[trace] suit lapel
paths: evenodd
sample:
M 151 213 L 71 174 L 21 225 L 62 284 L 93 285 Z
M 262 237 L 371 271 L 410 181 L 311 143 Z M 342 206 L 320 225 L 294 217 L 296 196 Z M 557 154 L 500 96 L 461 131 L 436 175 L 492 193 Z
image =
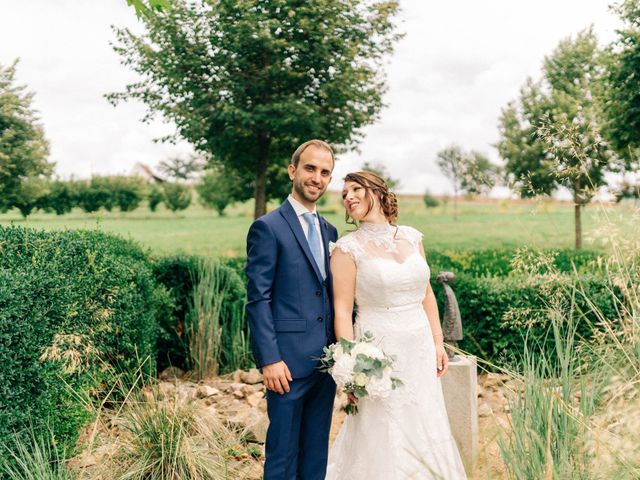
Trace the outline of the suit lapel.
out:
M 327 274 L 327 278 L 329 278 L 329 266 L 330 262 L 329 255 L 329 225 L 327 221 L 322 217 L 318 213 L 318 216 L 322 238 L 324 250 L 325 271 Z
M 288 200 L 285 200 L 279 210 L 280 213 L 288 223 L 297 241 L 315 272 L 321 282 L 323 279 L 321 273 L 312 254 L 307 240 L 299 220 L 291 204 Z M 326 236 L 323 230 L 323 243 Z

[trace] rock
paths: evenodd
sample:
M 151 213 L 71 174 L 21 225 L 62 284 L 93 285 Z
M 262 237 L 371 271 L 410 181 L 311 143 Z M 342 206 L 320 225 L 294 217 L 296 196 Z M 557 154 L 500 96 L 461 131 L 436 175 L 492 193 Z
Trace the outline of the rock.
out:
M 207 385 L 202 385 L 197 388 L 196 393 L 196 398 L 201 399 L 210 397 L 216 395 L 220 394 L 220 392 L 217 388 L 211 387 Z
M 245 393 L 241 390 L 234 390 L 232 393 L 233 396 L 238 399 L 242 399 L 245 398 Z
M 238 369 L 231 374 L 232 381 L 235 383 L 240 383 L 241 381 L 241 375 L 245 372 L 242 370 Z
M 176 391 L 176 384 L 169 382 L 160 382 L 157 387 L 159 396 L 161 399 L 165 399 L 174 398 Z
M 169 380 L 181 379 L 184 375 L 184 371 L 177 367 L 171 366 L 159 374 L 159 379 L 164 381 Z
M 247 397 L 257 392 L 263 392 L 265 387 L 261 384 L 254 384 L 252 385 L 244 385 L 241 390 Z
M 509 377 L 506 375 L 492 372 L 487 374 L 482 383 L 484 388 L 494 388 L 503 385 Z
M 487 403 L 483 402 L 478 405 L 478 415 L 481 417 L 485 417 L 493 415 L 493 412 L 491 408 Z
M 261 374 L 258 369 L 253 368 L 248 371 L 242 371 L 239 376 L 240 381 L 246 384 L 252 385 L 261 383 L 263 379 Z
M 256 409 L 254 409 L 245 404 L 243 408 L 239 410 L 237 414 L 229 418 L 228 421 L 232 426 L 239 427 L 247 431 L 247 440 L 261 443 L 265 442 L 268 425 L 268 420 L 266 416 Z
M 477 395 L 480 399 L 481 398 L 485 396 L 485 392 L 483 387 L 478 383 L 477 386 Z
M 248 396 L 247 399 L 248 404 L 252 406 L 253 407 L 258 407 L 264 397 L 264 393 L 260 391 L 261 392 L 256 392 Z
M 504 385 L 504 387 L 508 390 L 519 393 L 524 392 L 525 388 L 524 382 L 520 380 L 516 379 L 512 379 L 507 381 Z

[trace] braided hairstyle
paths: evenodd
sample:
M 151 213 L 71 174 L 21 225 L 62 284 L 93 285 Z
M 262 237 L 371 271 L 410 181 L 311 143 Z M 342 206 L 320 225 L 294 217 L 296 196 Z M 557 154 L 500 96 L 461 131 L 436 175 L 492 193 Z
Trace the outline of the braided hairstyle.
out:
M 344 180 L 346 182 L 350 181 L 361 185 L 365 190 L 368 201 L 368 209 L 364 216 L 368 215 L 372 209 L 374 204 L 373 194 L 377 196 L 382 210 L 389 223 L 395 226 L 398 215 L 398 203 L 396 195 L 390 191 L 384 179 L 372 172 L 366 171 L 351 173 L 347 174 Z M 349 217 L 348 213 L 345 213 L 345 221 L 350 224 L 355 224 L 355 221 Z

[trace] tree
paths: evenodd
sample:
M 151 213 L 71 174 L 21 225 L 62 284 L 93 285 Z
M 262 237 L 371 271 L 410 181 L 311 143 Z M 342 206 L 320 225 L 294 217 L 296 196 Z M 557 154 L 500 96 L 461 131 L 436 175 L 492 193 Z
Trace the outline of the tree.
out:
M 399 180 L 391 178 L 390 174 L 387 171 L 386 167 L 380 163 L 372 164 L 369 162 L 365 162 L 362 167 L 362 170 L 367 171 L 374 173 L 385 180 L 386 183 L 390 190 L 393 190 L 399 186 L 400 184 Z
M 162 186 L 163 188 L 163 200 L 167 208 L 173 212 L 187 209 L 191 202 L 191 190 L 189 186 L 178 183 L 165 182 Z
M 222 169 L 213 169 L 207 171 L 196 188 L 201 202 L 206 207 L 215 209 L 221 217 L 224 215 L 224 211 L 229 204 L 233 203 L 234 199 L 238 198 L 242 193 L 237 191 L 242 189 L 242 184 L 241 179 L 233 176 L 231 172 L 226 172 Z
M 21 188 L 30 179 L 49 176 L 53 168 L 53 164 L 47 161 L 48 151 L 48 143 L 45 138 L 43 127 L 39 124 L 36 113 L 31 106 L 34 93 L 26 93 L 24 86 L 14 86 L 15 79 L 17 59 L 11 66 L 4 68 L 0 64 L 0 211 L 5 211 L 16 205 L 17 201 L 24 202 L 30 192 L 21 192 Z M 24 188 L 31 190 L 31 184 Z
M 437 155 L 437 164 L 442 172 L 452 183 L 454 191 L 454 220 L 457 220 L 457 198 L 463 187 L 463 179 L 467 161 L 466 156 L 462 149 L 457 145 L 452 145 L 440 151 Z
M 142 76 L 141 81 L 128 85 L 125 91 L 108 95 L 113 104 L 130 99 L 143 101 L 148 107 L 147 121 L 157 114 L 177 125 L 177 136 L 190 142 L 196 150 L 210 155 L 213 163 L 234 170 L 251 190 L 255 199 L 255 218 L 266 213 L 266 200 L 280 196 L 291 187 L 284 168 L 298 144 L 311 138 L 320 138 L 344 150 L 355 147 L 362 137 L 361 128 L 376 120 L 383 105 L 382 95 L 386 87 L 382 65 L 398 36 L 392 19 L 398 8 L 398 1 L 367 0 L 307 2 L 293 0 L 230 0 L 191 2 L 176 0 L 168 10 L 140 17 L 147 29 L 147 34 L 137 36 L 127 29 L 116 29 L 117 41 L 114 47 L 124 63 Z
M 148 195 L 148 203 L 149 209 L 153 212 L 155 212 L 158 205 L 164 201 L 164 197 L 163 192 L 157 185 L 151 185 Z
M 144 196 L 144 186 L 143 181 L 138 177 L 117 176 L 111 177 L 112 185 L 112 194 L 114 198 L 114 202 L 122 212 L 129 212 L 135 210 L 141 202 Z
M 599 187 L 605 184 L 605 172 L 619 170 L 620 164 L 601 137 L 600 107 L 596 99 L 601 96 L 601 59 L 595 34 L 589 29 L 578 34 L 575 39 L 564 39 L 544 62 L 542 79 L 534 84 L 530 79 L 521 93 L 519 104 L 510 104 L 501 117 L 501 139 L 497 146 L 506 163 L 506 169 L 516 180 L 527 197 L 542 193 L 549 194 L 561 185 L 571 191 L 574 202 L 575 234 L 575 248 L 580 249 L 582 245 L 581 210 L 591 199 Z
M 192 155 L 186 158 L 178 157 L 173 157 L 163 161 L 158 165 L 158 169 L 169 178 L 177 180 L 185 181 L 194 179 L 197 175 L 205 169 L 207 162 L 202 156 L 196 155 Z
M 31 177 L 22 181 L 20 187 L 15 196 L 13 206 L 19 210 L 24 218 L 31 214 L 33 210 L 44 207 L 46 197 L 49 191 L 49 182 L 43 178 Z
M 49 190 L 44 200 L 44 210 L 49 212 L 53 211 L 58 215 L 62 215 L 70 212 L 77 204 L 78 200 L 77 189 L 75 186 L 75 182 L 69 181 L 56 180 L 51 182 Z
M 602 103 L 605 114 L 604 134 L 615 150 L 624 157 L 632 156 L 639 156 L 632 151 L 640 149 L 640 77 L 638 73 L 640 69 L 640 0 L 626 0 L 614 7 L 625 24 L 624 28 L 618 31 L 618 39 L 609 48 L 604 79 L 605 87 L 603 91 L 604 100 Z
M 501 172 L 501 168 L 491 162 L 487 156 L 479 152 L 471 151 L 467 156 L 464 166 L 461 184 L 461 190 L 473 195 L 488 194 L 496 184 Z

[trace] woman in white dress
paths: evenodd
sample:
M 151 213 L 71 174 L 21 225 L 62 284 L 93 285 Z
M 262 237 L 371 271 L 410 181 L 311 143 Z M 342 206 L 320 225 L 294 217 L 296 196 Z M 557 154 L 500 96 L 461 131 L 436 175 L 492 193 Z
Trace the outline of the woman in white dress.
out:
M 395 356 L 394 375 L 404 382 L 385 399 L 358 399 L 359 414 L 347 416 L 330 452 L 326 480 L 419 480 L 434 479 L 455 480 L 467 478 L 458 451 L 451 433 L 439 378 L 446 373 L 448 365 L 436 301 L 429 282 L 430 274 L 422 244 L 422 234 L 411 227 L 394 225 L 398 213 L 397 200 L 380 177 L 369 172 L 358 172 L 347 175 L 342 193 L 347 218 L 357 223 L 357 229 L 338 240 L 331 248 L 331 267 L 334 284 L 335 329 L 337 338 L 356 339 L 366 331 L 371 331 L 384 352 Z M 352 326 L 352 310 L 355 303 L 357 310 L 356 323 Z

